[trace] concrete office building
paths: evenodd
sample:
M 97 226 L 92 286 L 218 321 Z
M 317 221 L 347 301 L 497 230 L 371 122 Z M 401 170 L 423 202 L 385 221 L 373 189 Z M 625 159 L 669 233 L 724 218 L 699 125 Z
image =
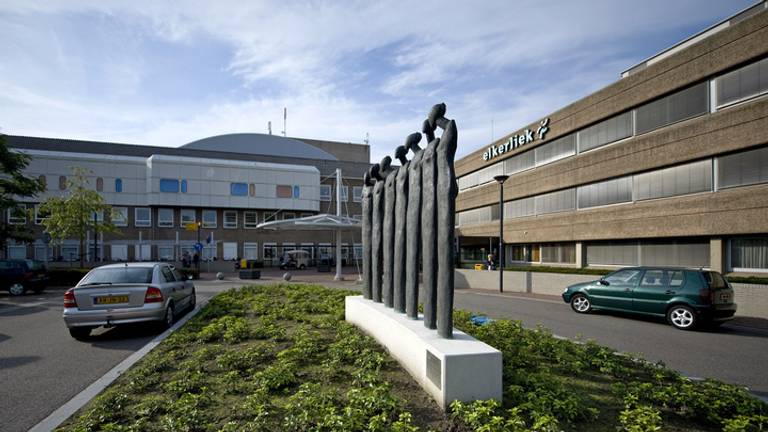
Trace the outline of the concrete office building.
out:
M 546 265 L 604 267 L 635 265 L 663 265 L 704 267 L 727 273 L 767 275 L 768 269 L 768 5 L 764 1 L 626 70 L 616 82 L 456 161 L 458 181 L 457 220 L 461 264 L 482 262 L 488 253 L 497 251 L 499 227 L 499 187 L 493 177 L 502 173 L 510 176 L 504 185 L 504 239 L 507 265 Z
M 335 170 L 342 170 L 341 214 L 359 218 L 361 213 L 362 174 L 369 166 L 370 149 L 367 145 L 293 138 L 259 134 L 231 134 L 206 138 L 177 148 L 5 135 L 6 141 L 13 150 L 29 154 L 32 158 L 25 172 L 28 176 L 45 180 L 48 190 L 24 204 L 36 215 L 30 220 L 16 219 L 10 214 L 6 216 L 11 223 L 28 224 L 40 235 L 43 229 L 37 205 L 48 196 L 66 194 L 67 179 L 75 166 L 88 169 L 90 186 L 101 193 L 113 210 L 112 215 L 97 215 L 98 218 L 110 217 L 119 230 L 114 234 L 97 233 L 97 257 L 93 255 L 94 239 L 90 232 L 86 251 L 80 251 L 78 241 L 73 238 L 48 248 L 40 239 L 33 244 L 9 244 L 7 253 L 10 258 L 32 258 L 53 261 L 78 261 L 80 253 L 85 253 L 87 261 L 179 260 L 184 252 L 193 253 L 198 233 L 184 228 L 190 223 L 202 222 L 200 237 L 205 246 L 202 255 L 204 259 L 231 260 L 239 257 L 262 260 L 266 266 L 277 265 L 279 257 L 285 250 L 306 249 L 313 258 L 333 254 L 334 232 L 272 232 L 254 229 L 262 222 L 336 212 Z M 351 264 L 354 256 L 360 257 L 360 236 L 344 233 L 342 253 L 344 264 Z

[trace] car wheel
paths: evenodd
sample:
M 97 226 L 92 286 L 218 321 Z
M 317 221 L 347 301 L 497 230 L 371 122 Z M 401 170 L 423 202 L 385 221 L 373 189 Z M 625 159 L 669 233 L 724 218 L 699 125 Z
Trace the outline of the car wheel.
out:
M 24 294 L 26 290 L 26 289 L 23 284 L 19 283 L 15 283 L 10 285 L 8 289 L 10 294 L 13 296 L 19 296 Z
M 305 269 L 305 265 L 303 264 L 302 263 L 299 267 L 299 270 L 303 270 Z
M 592 309 L 591 303 L 585 295 L 581 294 L 575 294 L 572 298 L 570 303 L 573 310 L 578 313 L 589 313 Z
M 89 338 L 91 332 L 91 328 L 85 327 L 73 327 L 68 329 L 70 334 L 74 339 L 82 341 Z
M 163 322 L 163 328 L 169 328 L 174 324 L 175 320 L 174 308 L 173 303 L 172 303 L 168 305 Z
M 695 327 L 697 321 L 695 313 L 693 309 L 684 305 L 675 305 L 668 310 L 667 315 L 667 319 L 670 324 L 676 328 L 684 330 L 689 330 Z
M 196 305 L 196 294 L 194 290 L 192 291 L 191 297 L 189 301 L 189 311 L 195 310 L 194 309 Z

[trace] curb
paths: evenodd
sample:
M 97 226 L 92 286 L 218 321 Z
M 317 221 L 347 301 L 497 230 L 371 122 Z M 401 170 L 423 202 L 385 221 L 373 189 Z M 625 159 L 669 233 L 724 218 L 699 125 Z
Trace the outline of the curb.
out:
M 205 299 L 197 303 L 193 310 L 188 313 L 171 327 L 157 336 L 140 349 L 132 354 L 87 387 L 82 391 L 30 429 L 29 432 L 47 432 L 55 429 L 81 408 L 88 403 L 127 370 L 150 352 L 165 339 L 194 316 L 208 303 L 209 299 Z

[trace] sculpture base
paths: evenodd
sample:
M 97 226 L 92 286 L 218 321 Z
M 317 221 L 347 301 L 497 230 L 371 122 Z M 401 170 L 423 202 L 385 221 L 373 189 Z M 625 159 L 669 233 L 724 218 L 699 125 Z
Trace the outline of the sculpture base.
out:
M 413 320 L 386 307 L 382 304 L 367 300 L 360 296 L 347 296 L 345 300 L 345 318 L 382 344 L 389 352 L 439 404 L 445 410 L 454 399 L 464 402 L 489 399 L 502 400 L 502 356 L 500 351 L 454 328 L 453 339 L 441 339 L 435 330 L 424 328 L 422 316 L 417 320 Z

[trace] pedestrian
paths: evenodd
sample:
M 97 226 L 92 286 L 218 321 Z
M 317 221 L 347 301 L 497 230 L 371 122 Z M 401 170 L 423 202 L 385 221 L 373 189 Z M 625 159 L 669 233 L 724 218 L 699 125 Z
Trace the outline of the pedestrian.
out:
M 493 253 L 489 253 L 487 257 L 488 269 L 490 271 L 492 271 L 494 266 L 494 255 Z
M 198 252 L 195 252 L 193 256 L 193 263 L 195 268 L 198 268 L 200 260 L 200 256 Z

